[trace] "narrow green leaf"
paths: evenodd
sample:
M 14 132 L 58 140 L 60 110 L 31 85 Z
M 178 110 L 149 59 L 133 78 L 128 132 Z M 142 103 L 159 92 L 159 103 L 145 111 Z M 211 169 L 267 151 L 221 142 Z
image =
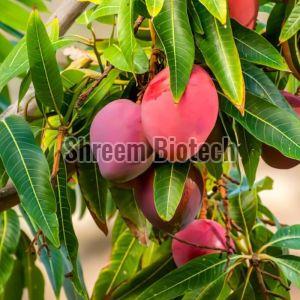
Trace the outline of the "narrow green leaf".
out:
M 235 41 L 237 48 L 239 52 L 240 58 L 252 63 L 270 67 L 277 70 L 286 71 L 290 71 L 284 59 L 273 45 L 267 40 L 265 38 L 254 31 L 247 28 L 241 25 L 237 21 L 232 20 L 232 27 Z
M 71 271 L 68 273 L 72 273 L 71 279 L 77 292 L 83 297 L 87 297 L 87 293 L 84 286 L 79 276 L 79 272 L 77 267 L 78 255 L 78 241 L 73 227 L 72 220 L 72 216 L 70 206 L 68 199 L 67 188 L 67 172 L 65 163 L 61 157 L 60 162 L 59 171 L 57 175 L 56 180 L 57 184 L 55 189 L 57 205 L 57 215 L 59 222 L 59 234 L 61 242 L 63 248 L 62 250 L 65 254 L 71 265 Z
M 244 111 L 245 99 L 245 87 L 239 55 L 234 41 L 229 18 L 227 18 L 226 26 L 221 25 L 206 9 L 206 8 L 199 4 L 197 10 L 201 20 L 204 31 L 204 36 L 198 35 L 196 37 L 196 43 L 203 55 L 207 64 L 216 77 L 227 98 L 242 112 Z
M 0 188 L 2 188 L 7 184 L 8 180 L 9 179 L 3 163 L 1 159 L 0 160 Z
M 155 206 L 158 213 L 161 218 L 166 221 L 170 221 L 174 216 L 179 204 L 183 194 L 186 181 L 190 168 L 190 164 L 173 163 L 175 164 L 167 163 L 158 165 L 155 169 L 154 182 L 154 196 Z
M 18 1 L 27 6 L 31 9 L 34 7 L 35 8 L 39 10 L 40 11 L 47 11 L 47 8 L 43 1 L 44 0 L 18 0 Z
M 39 16 L 38 12 L 34 11 L 29 19 L 27 33 L 27 49 L 30 67 L 31 75 L 37 99 L 42 105 L 52 108 L 59 112 L 63 101 L 63 89 L 59 71 L 55 55 L 55 51 L 48 36 L 46 29 Z
M 111 259 L 110 265 L 101 271 L 94 288 L 92 298 L 93 300 L 104 299 L 106 295 L 113 291 L 113 289 L 124 281 L 129 279 L 136 273 L 139 263 L 143 248 L 135 238 L 131 234 L 127 229 L 118 239 L 115 243 Z
M 204 33 L 199 15 L 197 12 L 195 5 L 195 2 L 198 2 L 198 0 L 191 0 L 189 1 L 188 2 L 188 12 L 190 19 L 191 26 L 193 30 L 193 32 L 195 32 L 199 34 L 204 34 Z
M 194 40 L 189 22 L 186 0 L 165 0 L 162 10 L 154 19 L 154 27 L 163 45 L 167 58 L 168 64 L 170 68 L 170 83 L 172 92 L 176 102 L 179 102 L 181 97 L 183 94 L 189 81 L 194 62 L 195 49 Z
M 50 170 L 46 159 L 42 151 L 35 143 L 34 137 L 30 128 L 23 118 L 15 116 L 11 116 L 0 122 L 0 157 L 4 164 L 6 171 L 13 182 L 20 198 L 21 204 L 25 211 L 43 232 L 53 245 L 59 247 L 58 226 L 58 221 L 55 213 L 56 209 L 55 196 L 50 181 Z
M 288 255 L 277 258 L 272 259 L 279 267 L 288 280 L 289 280 L 299 288 L 300 288 L 300 258 L 296 256 Z
M 86 162 L 82 162 L 78 164 L 78 178 L 81 191 L 84 198 L 86 202 L 88 208 L 95 222 L 102 231 L 107 235 L 108 231 L 106 219 L 106 207 L 108 191 L 108 184 L 106 180 L 101 176 L 98 165 L 95 161 L 90 163 Z M 89 152 L 88 155 L 93 156 Z
M 90 16 L 89 21 L 90 22 L 98 18 L 104 17 L 105 16 L 114 15 L 118 14 L 120 6 L 120 0 L 102 0 L 97 6 Z
M 152 299 L 162 299 L 166 300 L 173 299 L 184 294 L 188 291 L 197 289 L 202 290 L 209 284 L 220 278 L 223 278 L 231 269 L 231 265 L 240 257 L 236 256 L 231 256 L 229 268 L 225 268 L 227 261 L 227 257 L 220 257 L 220 253 L 219 255 L 209 255 L 197 258 L 189 262 L 183 266 L 171 272 L 150 286 L 136 298 L 137 300 Z
M 134 197 L 134 193 L 133 189 L 128 189 L 111 188 L 110 191 L 113 199 L 118 209 L 120 214 L 131 231 L 133 235 L 139 239 L 141 243 L 145 245 L 148 244 L 148 232 L 146 224 L 146 220 L 144 216 L 139 208 L 135 198 Z
M 24 278 L 24 284 L 28 291 L 28 298 L 31 300 L 44 300 L 44 279 L 42 274 L 35 264 L 36 258 L 36 254 L 31 252 L 31 241 L 24 232 L 22 232 L 18 249 L 18 259 L 22 262 Z
M 260 98 L 262 98 L 271 103 L 279 107 L 294 113 L 294 111 L 283 96 L 275 85 L 265 73 L 261 69 L 250 63 L 244 61 L 242 62 L 243 72 L 244 78 L 246 86 L 246 90 L 250 93 Z
M 227 16 L 227 1 L 225 0 L 197 0 L 199 1 L 203 4 L 210 13 L 224 25 L 226 24 Z
M 248 181 L 249 185 L 251 186 L 254 184 L 257 170 L 260 159 L 261 153 L 261 147 L 262 145 L 260 141 L 259 141 L 245 130 L 242 126 L 238 126 L 237 129 L 238 138 L 239 142 L 239 146 L 238 149 L 241 156 L 243 165 Z
M 118 38 L 120 46 L 131 72 L 139 74 L 147 72 L 148 68 L 148 59 L 144 51 L 136 39 L 134 35 L 133 27 L 135 20 L 135 15 L 134 6 L 135 0 L 121 0 L 119 13 L 118 20 Z
M 1 44 L 0 53 L 0 62 L 2 62 L 12 50 L 13 49 L 13 45 L 6 37 L 1 34 L 0 35 L 0 46 Z
M 13 28 L 24 32 L 26 29 L 27 21 L 29 17 L 29 12 L 20 4 L 12 0 L 6 0 L 4 1 L 0 1 L 0 22 L 2 22 L 7 25 Z
M 221 97 L 221 107 L 223 111 L 235 119 L 251 134 L 264 143 L 269 145 L 275 148 L 288 157 L 300 160 L 300 119 L 293 114 L 290 114 L 286 111 L 277 107 L 270 103 L 262 99 L 249 94 L 248 94 L 244 117 L 242 117 L 236 109 L 225 99 Z
M 0 213 L 0 296 L 4 291 L 4 289 L 7 282 L 8 281 L 13 270 L 14 262 L 13 255 L 17 247 L 20 235 L 20 226 L 18 217 L 15 211 L 9 210 L 4 212 Z
M 279 39 L 281 43 L 288 40 L 300 30 L 300 2 L 298 1 L 295 5 L 289 16 L 284 25 L 281 32 Z
M 153 17 L 157 16 L 160 12 L 163 6 L 165 0 L 146 0 L 146 3 L 149 14 Z
M 261 248 L 265 249 L 269 247 L 277 247 L 293 249 L 300 250 L 300 225 L 295 225 L 291 226 L 283 227 L 276 232 L 268 243 Z

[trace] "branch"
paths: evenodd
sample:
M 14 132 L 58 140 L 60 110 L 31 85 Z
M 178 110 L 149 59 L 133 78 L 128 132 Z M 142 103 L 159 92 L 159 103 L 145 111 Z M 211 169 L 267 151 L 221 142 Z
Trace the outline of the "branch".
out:
M 74 22 L 77 17 L 85 10 L 89 3 L 87 2 L 79 2 L 76 0 L 64 0 L 62 3 L 48 20 L 49 21 L 53 20 L 54 18 L 58 18 L 60 25 L 60 36 L 64 35 Z M 16 205 L 20 202 L 16 192 L 15 188 L 11 182 L 9 182 L 6 187 L 0 190 L 0 212 Z M 9 106 L 9 107 L 5 112 L 0 115 L 0 120 L 5 118 L 11 115 L 24 115 L 24 111 L 27 106 L 28 102 L 34 95 L 34 89 L 31 87 L 25 96 L 24 104 L 21 105 L 20 110 L 18 110 L 18 103 L 15 103 Z M 37 109 L 37 105 L 36 101 L 31 101 L 28 107 L 27 111 L 28 115 L 32 115 Z

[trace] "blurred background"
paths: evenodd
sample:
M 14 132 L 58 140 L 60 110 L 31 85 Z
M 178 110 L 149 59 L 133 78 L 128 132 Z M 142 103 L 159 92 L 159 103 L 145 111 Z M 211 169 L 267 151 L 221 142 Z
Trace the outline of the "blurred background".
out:
M 290 170 L 277 170 L 272 168 L 261 162 L 259 167 L 257 180 L 261 179 L 267 176 L 271 177 L 274 181 L 274 190 L 261 193 L 263 201 L 279 219 L 281 223 L 288 224 L 300 224 L 300 166 Z M 110 236 L 106 237 L 99 230 L 88 213 L 80 221 L 78 215 L 74 215 L 74 223 L 75 229 L 79 242 L 81 259 L 85 280 L 89 293 L 91 293 L 99 272 L 101 268 L 107 264 L 110 256 L 111 245 Z M 102 38 L 107 37 L 110 33 L 110 26 L 102 25 L 96 27 L 97 38 Z M 12 98 L 16 100 L 18 96 L 19 82 L 14 80 L 10 85 Z M 89 36 L 89 33 L 85 31 L 83 26 L 75 24 L 69 32 Z M 47 280 L 46 284 L 45 299 L 48 300 L 55 299 L 49 282 Z M 61 0 L 50 1 L 48 6 L 50 12 L 57 8 Z M 300 290 L 293 288 L 292 300 L 300 300 Z M 65 299 L 63 292 L 60 299 Z M 41 270 L 45 270 L 41 264 Z M 27 299 L 26 294 L 23 299 Z

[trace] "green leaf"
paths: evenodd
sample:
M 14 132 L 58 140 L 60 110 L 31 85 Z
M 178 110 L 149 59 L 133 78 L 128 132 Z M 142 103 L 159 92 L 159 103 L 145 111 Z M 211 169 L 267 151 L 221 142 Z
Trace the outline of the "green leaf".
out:
M 241 156 L 242 161 L 246 176 L 247 176 L 248 182 L 251 187 L 254 184 L 257 170 L 260 159 L 261 153 L 261 147 L 262 145 L 260 141 L 259 141 L 245 130 L 241 125 L 237 126 L 237 133 L 239 142 L 239 146 L 238 149 Z
M 27 54 L 26 49 L 26 40 L 22 39 L 11 51 L 4 61 L 2 63 L 0 66 L 0 92 L 10 80 L 20 75 L 21 74 L 26 72 L 29 66 Z
M 12 50 L 13 48 L 13 44 L 1 34 L 0 35 L 0 46 L 1 44 L 0 53 L 0 62 L 2 62 Z
M 89 22 L 90 22 L 98 18 L 104 17 L 105 16 L 114 15 L 118 14 L 120 6 L 120 0 L 102 0 L 97 6 L 90 16 L 89 18 Z
M 227 1 L 225 0 L 199 0 L 213 16 L 217 19 L 224 25 L 226 24 L 227 18 Z
M 146 3 L 149 14 L 153 17 L 156 17 L 160 12 L 163 6 L 165 0 L 146 0 Z
M 153 20 L 155 29 L 159 38 L 163 45 L 167 58 L 168 64 L 170 68 L 170 84 L 172 92 L 176 102 L 179 102 L 181 97 L 185 91 L 187 85 L 190 79 L 190 75 L 193 67 L 195 51 L 194 40 L 189 22 L 186 0 L 165 0 L 162 10 Z
M 20 235 L 20 229 L 19 220 L 16 212 L 12 210 L 10 210 L 0 213 L 0 296 L 4 291 L 5 285 L 9 279 L 14 267 L 14 260 L 12 255 L 14 254 L 17 247 Z
M 232 27 L 235 41 L 237 48 L 239 52 L 240 58 L 252 63 L 270 67 L 274 69 L 284 71 L 288 71 L 289 69 L 284 59 L 273 45 L 267 40 L 265 38 L 254 31 L 247 28 L 241 25 L 237 21 L 232 20 Z
M 34 7 L 35 8 L 39 10 L 40 11 L 47 11 L 47 7 L 46 6 L 43 2 L 43 0 L 17 0 L 20 2 L 25 5 L 29 7 L 30 9 Z
M 141 294 L 136 298 L 137 300 L 152 299 L 162 299 L 166 300 L 173 299 L 189 291 L 197 289 L 204 289 L 209 284 L 225 276 L 231 270 L 232 264 L 240 257 L 236 256 L 231 256 L 230 261 L 230 266 L 226 269 L 227 258 L 219 255 L 209 255 L 192 260 L 183 266 L 171 272 L 150 286 Z
M 133 26 L 135 21 L 134 4 L 135 0 L 121 0 L 119 13 L 118 20 L 118 38 L 120 46 L 131 72 L 134 73 L 140 74 L 147 72 L 148 68 L 148 59 L 144 51 L 136 39 L 134 35 Z
M 20 198 L 21 204 L 25 211 L 43 232 L 53 245 L 59 247 L 58 226 L 58 221 L 55 214 L 56 210 L 55 196 L 50 181 L 50 170 L 46 159 L 42 151 L 35 143 L 34 137 L 30 128 L 23 118 L 15 116 L 12 116 L 0 121 L 0 157 L 4 164 L 6 171 L 13 182 Z
M 72 220 L 72 216 L 70 206 L 68 199 L 67 188 L 67 172 L 65 163 L 61 157 L 60 162 L 59 171 L 56 178 L 56 182 L 57 184 L 55 190 L 57 205 L 57 215 L 59 222 L 59 234 L 62 246 L 62 250 L 65 254 L 71 265 L 71 271 L 68 273 L 72 273 L 71 279 L 77 292 L 83 297 L 87 297 L 87 293 L 84 286 L 79 276 L 79 272 L 77 267 L 78 255 L 78 241 L 73 227 Z
M 63 101 L 63 89 L 59 71 L 55 55 L 55 51 L 48 36 L 46 29 L 39 16 L 38 12 L 34 11 L 29 19 L 27 33 L 27 49 L 30 67 L 31 75 L 37 99 L 41 104 L 46 106 L 59 112 Z
M 225 26 L 222 25 L 199 3 L 197 10 L 201 20 L 204 31 L 204 36 L 196 35 L 196 43 L 203 55 L 208 66 L 212 70 L 227 98 L 242 112 L 244 111 L 245 99 L 245 87 L 239 55 L 235 44 L 231 28 L 229 17 L 227 18 L 227 22 Z
M 295 5 L 289 16 L 284 25 L 281 32 L 279 39 L 281 43 L 288 40 L 300 30 L 300 2 L 298 1 Z
M 129 299 L 133 300 L 141 293 L 150 285 L 164 276 L 176 268 L 175 264 L 173 261 L 172 257 L 168 256 L 163 258 L 152 264 L 146 268 L 137 273 L 135 277 L 133 277 L 130 281 L 125 283 L 118 288 L 112 295 L 112 299 L 125 300 L 125 299 L 129 300 Z
M 166 221 L 170 221 L 174 216 L 179 204 L 183 194 L 186 181 L 190 168 L 190 164 L 174 163 L 166 163 L 164 164 L 160 164 L 155 168 L 154 183 L 154 196 L 155 206 L 158 213 L 161 218 Z
M 188 1 L 188 12 L 190 19 L 190 21 L 193 32 L 195 32 L 199 34 L 204 34 L 204 32 L 202 26 L 201 21 L 196 9 L 195 2 L 198 2 L 198 0 L 192 0 Z
M 139 239 L 142 244 L 146 245 L 148 242 L 148 231 L 146 225 L 146 220 L 144 216 L 139 208 L 135 198 L 134 197 L 134 193 L 133 189 L 121 189 L 113 187 L 110 190 L 113 199 L 118 209 L 120 214 L 131 231 L 133 235 Z
M 29 17 L 29 12 L 20 4 L 14 1 L 10 0 L 6 0 L 4 1 L 0 1 L 0 22 L 2 22 L 7 25 L 13 28 L 24 32 L 26 29 L 27 21 Z
M 272 258 L 272 259 L 279 267 L 287 279 L 289 280 L 299 288 L 300 288 L 300 258 L 296 256 L 288 255 L 277 258 Z
M 22 232 L 18 249 L 18 258 L 21 262 L 23 267 L 24 281 L 25 286 L 28 291 L 28 298 L 31 300 L 44 300 L 44 279 L 42 274 L 35 264 L 36 258 L 36 254 L 31 251 L 31 241 L 24 232 Z
M 8 180 L 9 179 L 3 163 L 1 159 L 0 160 L 0 188 L 2 188 L 7 184 Z
M 238 225 L 245 230 L 248 236 L 252 228 L 256 222 L 257 213 L 258 207 L 258 203 L 257 190 L 254 188 L 248 192 L 241 193 L 241 194 L 233 198 L 230 198 L 230 202 L 229 207 L 230 216 L 236 223 Z
M 273 236 L 268 243 L 261 248 L 260 252 L 261 252 L 269 247 L 276 247 L 292 249 L 300 250 L 300 225 L 292 225 L 294 226 L 289 226 L 280 228 Z
M 249 94 L 247 96 L 247 101 L 245 109 L 245 115 L 243 118 L 236 109 L 225 99 L 221 97 L 221 107 L 223 111 L 238 121 L 245 129 L 259 140 L 275 148 L 288 157 L 300 160 L 300 119 L 296 116 L 285 111 L 262 99 Z
M 124 281 L 129 279 L 136 273 L 139 263 L 143 248 L 135 238 L 131 234 L 127 229 L 119 237 L 114 246 L 112 255 L 110 265 L 101 271 L 94 288 L 92 298 L 93 300 L 104 299 L 106 295 L 112 292 L 114 288 Z
M 271 103 L 279 107 L 294 113 L 294 111 L 283 96 L 275 85 L 265 73 L 261 69 L 250 63 L 243 61 L 242 63 L 244 79 L 245 80 L 246 90 L 250 93 L 260 98 L 262 98 Z
M 101 176 L 97 162 L 82 162 L 78 164 L 78 179 L 81 191 L 84 198 L 86 202 L 88 208 L 95 222 L 98 226 L 100 230 L 104 232 L 107 236 L 108 232 L 106 217 L 106 209 L 108 190 L 108 184 L 106 180 Z

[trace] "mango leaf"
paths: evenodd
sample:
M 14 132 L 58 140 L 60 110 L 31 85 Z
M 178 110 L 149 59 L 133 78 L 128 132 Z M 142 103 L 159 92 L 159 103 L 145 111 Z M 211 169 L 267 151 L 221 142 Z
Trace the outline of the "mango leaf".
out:
M 250 63 L 243 61 L 242 64 L 244 78 L 247 91 L 252 94 L 260 98 L 262 98 L 271 103 L 279 107 L 294 113 L 294 111 L 283 96 L 275 85 L 265 73 L 261 69 Z
M 150 285 L 164 276 L 176 268 L 175 264 L 171 256 L 166 257 L 162 258 L 157 261 L 146 268 L 137 273 L 130 281 L 125 283 L 118 288 L 112 295 L 112 299 L 124 300 L 127 299 L 136 299 L 137 296 Z
M 296 116 L 285 111 L 264 100 L 253 95 L 247 94 L 247 101 L 245 109 L 245 115 L 243 118 L 236 109 L 227 101 L 222 96 L 221 101 L 221 107 L 223 111 L 235 119 L 251 134 L 264 143 L 269 145 L 275 148 L 288 157 L 300 160 L 300 119 Z
M 170 68 L 170 84 L 174 99 L 178 103 L 185 90 L 190 78 L 190 75 L 193 67 L 195 51 L 194 41 L 189 21 L 187 10 L 187 4 L 185 0 L 165 0 L 162 10 L 153 20 L 154 26 L 166 53 L 168 64 Z
M 145 268 L 153 264 L 170 253 L 171 246 L 171 242 L 172 241 L 168 240 L 164 242 L 160 244 L 159 244 L 155 241 L 150 241 L 150 243 L 148 243 L 147 247 L 144 252 L 142 257 L 141 266 L 143 268 Z
M 10 27 L 24 32 L 26 29 L 27 21 L 29 17 L 29 12 L 20 4 L 14 1 L 10 0 L 6 0 L 4 1 L 0 1 L 0 22 L 2 22 Z
M 119 13 L 118 20 L 118 38 L 120 46 L 125 58 L 132 73 L 141 74 L 147 72 L 148 68 L 148 59 L 144 51 L 136 39 L 134 35 L 133 27 L 135 20 L 134 4 L 135 0 L 121 0 Z
M 3 164 L 2 160 L 0 158 L 0 188 L 3 188 L 7 183 L 9 178 L 8 177 L 7 173 Z
M 35 8 L 39 10 L 40 11 L 47 11 L 47 8 L 43 1 L 44 0 L 20 0 L 18 1 L 29 7 L 30 9 L 34 7 Z
M 230 267 L 225 268 L 227 260 L 224 256 L 221 257 L 219 253 L 218 255 L 209 255 L 192 260 L 183 266 L 171 272 L 153 284 L 141 293 L 136 299 L 140 300 L 145 299 L 162 299 L 166 300 L 173 299 L 184 294 L 188 291 L 198 289 L 203 289 L 212 282 L 225 277 L 227 273 L 231 270 L 232 264 L 240 257 L 236 256 L 231 256 L 230 261 Z
M 149 14 L 153 17 L 156 17 L 160 12 L 163 6 L 165 0 L 146 0 L 146 3 Z
M 15 116 L 12 116 L 0 121 L 0 157 L 4 164 L 6 171 L 13 182 L 20 198 L 21 205 L 30 217 L 44 233 L 54 246 L 59 247 L 58 226 L 58 221 L 55 213 L 56 211 L 55 195 L 50 182 L 50 170 L 46 159 L 41 149 L 35 143 L 34 137 L 30 128 L 23 118 Z
M 11 51 L 4 61 L 2 63 L 0 66 L 0 91 L 3 91 L 2 90 L 7 83 L 9 81 L 13 78 L 16 77 L 21 74 L 26 72 L 29 66 L 27 54 L 26 49 L 26 40 L 22 39 Z
M 87 297 L 87 293 L 85 288 L 79 276 L 79 272 L 77 267 L 78 255 L 78 241 L 73 227 L 72 220 L 72 216 L 69 201 L 68 203 L 67 184 L 67 172 L 65 163 L 61 157 L 60 162 L 59 171 L 56 178 L 56 182 L 57 184 L 55 190 L 57 206 L 57 215 L 59 222 L 59 234 L 62 246 L 62 250 L 65 254 L 71 265 L 70 270 L 71 275 L 71 280 L 77 292 L 83 297 Z
M 225 0 L 212 0 L 214 1 L 208 0 L 199 0 L 213 16 L 217 19 L 224 25 L 226 24 L 227 18 L 227 1 Z
M 55 52 L 44 25 L 41 20 L 37 11 L 34 11 L 29 19 L 27 33 L 27 49 L 31 74 L 32 80 L 34 86 L 37 99 L 41 104 L 59 112 L 63 101 L 63 89 L 59 71 L 55 56 Z
M 231 28 L 229 17 L 228 18 L 225 26 L 221 25 L 200 3 L 197 7 L 197 11 L 200 17 L 204 31 L 204 36 L 196 35 L 196 43 L 203 55 L 207 64 L 216 77 L 226 97 L 237 107 L 239 111 L 243 112 L 245 103 L 245 87 L 239 55 L 235 44 Z
M 254 31 L 247 28 L 241 25 L 237 21 L 232 20 L 232 28 L 236 45 L 241 59 L 244 59 L 249 62 L 269 67 L 278 70 L 284 71 L 288 71 L 289 69 L 284 59 L 273 45 L 263 37 Z
M 292 225 L 294 226 L 289 226 L 280 228 L 273 236 L 268 243 L 263 246 L 260 251 L 260 252 L 268 248 L 269 247 L 276 247 L 292 249 L 300 250 L 300 225 Z
M 193 30 L 193 32 L 195 32 L 199 34 L 204 34 L 204 32 L 202 26 L 201 21 L 196 9 L 195 4 L 196 1 L 198 2 L 198 0 L 191 0 L 189 1 L 188 2 L 188 12 L 190 19 L 191 26 Z
M 278 258 L 272 258 L 272 259 L 279 267 L 287 279 L 289 280 L 299 288 L 300 288 L 300 258 L 296 256 L 288 255 L 284 256 L 282 256 Z
M 237 132 L 239 143 L 238 149 L 241 156 L 242 161 L 246 176 L 247 176 L 248 182 L 251 187 L 254 184 L 257 170 L 260 159 L 261 153 L 261 147 L 262 145 L 260 141 L 259 141 L 245 130 L 242 126 L 238 125 L 237 128 Z
M 1 34 L 0 35 L 0 42 L 1 46 L 0 53 L 0 62 L 2 62 L 10 52 L 11 52 L 13 48 L 13 44 L 5 37 Z
M 131 234 L 127 229 L 119 237 L 114 246 L 112 254 L 111 261 L 110 265 L 101 271 L 94 288 L 92 298 L 94 300 L 100 299 L 104 299 L 106 295 L 110 294 L 113 290 L 116 287 L 124 281 L 129 279 L 136 273 L 139 263 L 143 248 L 135 238 Z
M 257 191 L 254 187 L 253 189 L 247 192 L 242 193 L 234 198 L 230 198 L 229 211 L 231 218 L 235 221 L 237 225 L 244 229 L 247 234 L 247 236 L 256 222 L 257 213 L 258 207 L 258 202 Z
M 173 163 L 166 163 L 164 164 L 160 164 L 155 168 L 154 183 L 154 196 L 155 206 L 158 213 L 161 218 L 166 221 L 170 221 L 174 216 L 179 204 L 183 194 L 186 180 L 190 169 L 190 164 Z
M 134 199 L 134 194 L 133 189 L 120 189 L 115 187 L 110 189 L 111 194 L 114 201 L 115 202 L 120 214 L 131 231 L 134 236 L 139 239 L 142 244 L 147 245 L 148 243 L 148 233 L 146 220 L 144 216 L 139 208 L 135 198 Z
M 106 208 L 108 189 L 108 184 L 106 180 L 101 176 L 97 162 L 82 162 L 78 164 L 78 178 L 81 191 L 84 198 L 87 206 L 95 222 L 101 231 L 103 231 L 107 236 L 108 232 L 106 217 Z
M 0 213 L 0 296 L 4 291 L 4 289 L 7 282 L 8 281 L 13 270 L 14 264 L 13 254 L 15 253 L 18 243 L 20 235 L 20 226 L 18 217 L 15 211 L 10 210 Z
M 104 17 L 105 16 L 114 15 L 118 14 L 120 6 L 120 0 L 102 0 L 97 6 L 91 14 L 89 18 L 89 22 L 90 22 L 98 18 Z
M 279 39 L 281 43 L 288 40 L 300 30 L 300 2 L 298 1 L 295 5 L 289 16 L 284 25 L 281 32 Z
M 22 232 L 19 245 L 18 247 L 18 251 L 17 255 L 22 264 L 23 269 L 22 271 L 24 278 L 24 284 L 28 291 L 28 298 L 31 300 L 44 300 L 44 279 L 42 274 L 35 264 L 36 258 L 36 253 L 31 251 L 31 241 L 24 232 Z
M 0 300 L 12 299 L 17 300 L 22 300 L 24 286 L 24 282 L 23 269 L 21 262 L 17 260 L 15 260 L 13 270 L 10 277 L 5 286 L 4 292 L 0 295 Z

